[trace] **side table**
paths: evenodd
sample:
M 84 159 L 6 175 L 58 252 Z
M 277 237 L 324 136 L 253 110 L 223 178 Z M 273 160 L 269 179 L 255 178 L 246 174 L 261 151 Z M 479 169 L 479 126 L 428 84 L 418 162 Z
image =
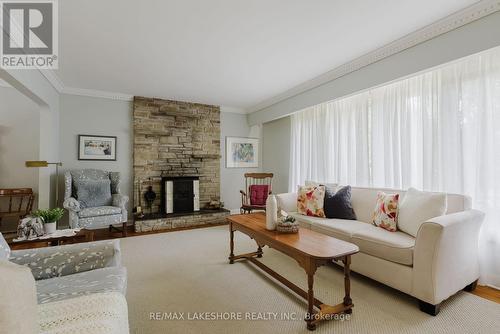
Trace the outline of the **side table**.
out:
M 89 242 L 94 241 L 94 233 L 92 230 L 82 229 L 71 236 L 57 236 L 40 239 L 41 238 L 18 241 L 14 241 L 14 239 L 7 239 L 8 244 L 12 247 L 17 249 L 30 248 L 40 247 L 41 244 L 46 244 L 43 246 L 57 246 L 62 244 L 71 243 Z

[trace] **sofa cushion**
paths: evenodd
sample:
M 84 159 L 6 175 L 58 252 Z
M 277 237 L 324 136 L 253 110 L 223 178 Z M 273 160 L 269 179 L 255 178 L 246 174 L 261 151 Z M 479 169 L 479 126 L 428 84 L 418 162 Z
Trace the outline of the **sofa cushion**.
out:
M 250 185 L 249 189 L 250 193 L 250 204 L 253 205 L 257 205 L 264 206 L 266 205 L 266 201 L 269 193 L 269 185 Z
M 30 268 L 32 274 L 36 280 L 43 280 L 55 277 L 64 276 L 110 266 L 116 266 L 121 265 L 121 260 L 120 241 L 116 239 L 64 245 L 56 247 L 48 247 L 32 249 L 13 250 L 10 261 Z
M 72 298 L 79 296 L 105 292 L 119 292 L 125 295 L 127 283 L 127 275 L 125 267 L 108 267 L 71 275 L 36 281 L 37 297 L 39 304 Z
M 325 214 L 327 218 L 336 218 L 341 219 L 356 220 L 356 215 L 352 207 L 351 198 L 351 186 L 346 186 L 337 190 L 326 187 L 326 190 L 324 204 L 324 208 Z
M 377 200 L 374 209 L 372 220 L 373 225 L 380 227 L 389 231 L 393 232 L 397 231 L 398 208 L 399 198 L 399 194 L 387 194 L 381 191 L 377 196 Z
M 415 243 L 415 238 L 403 232 L 390 232 L 374 226 L 365 224 L 367 228 L 357 230 L 352 235 L 351 242 L 355 244 L 359 247 L 361 252 L 380 258 L 390 261 L 406 265 L 413 265 L 413 251 Z
M 351 190 L 351 200 L 354 211 L 356 212 L 357 220 L 367 223 L 371 224 L 372 222 L 373 209 L 377 200 L 377 195 L 380 190 L 373 188 L 363 188 L 353 187 Z
M 0 333 L 13 333 L 28 334 L 38 333 L 37 318 L 37 308 L 35 284 L 34 278 L 29 268 L 9 262 L 5 260 L 0 260 Z
M 290 213 L 299 223 L 303 223 L 311 226 L 311 230 L 313 230 L 346 241 L 350 241 L 352 234 L 355 232 L 372 226 L 366 223 L 354 220 L 334 219 L 315 217 L 304 216 L 297 213 Z
M 324 210 L 323 205 L 324 207 L 325 186 L 300 186 L 298 192 L 297 203 L 298 213 L 309 216 L 325 217 Z
M 76 191 L 76 198 L 80 204 L 81 208 L 95 207 L 102 206 L 111 205 L 112 201 L 111 186 L 111 181 L 108 179 L 104 180 L 79 180 L 74 182 L 74 186 Z
M 121 209 L 120 207 L 108 206 L 102 206 L 98 207 L 94 207 L 82 209 L 82 210 L 78 212 L 78 216 L 81 218 L 94 217 L 100 216 L 111 215 L 121 214 Z
M 444 193 L 433 193 L 420 191 L 414 188 L 410 188 L 407 192 L 399 208 L 398 229 L 415 237 L 416 236 L 421 225 L 431 218 L 441 216 L 445 214 L 447 207 L 447 195 Z
M 115 292 L 110 292 L 82 296 L 50 303 L 45 303 L 38 306 L 38 321 L 40 329 L 38 333 L 49 334 L 61 334 L 66 333 L 77 334 L 107 334 L 118 333 L 116 334 L 130 333 L 129 326 L 127 304 L 125 297 L 121 293 Z
M 282 194 L 277 194 L 276 196 L 278 207 L 279 210 L 283 210 L 287 213 L 297 212 L 297 193 L 284 193 Z

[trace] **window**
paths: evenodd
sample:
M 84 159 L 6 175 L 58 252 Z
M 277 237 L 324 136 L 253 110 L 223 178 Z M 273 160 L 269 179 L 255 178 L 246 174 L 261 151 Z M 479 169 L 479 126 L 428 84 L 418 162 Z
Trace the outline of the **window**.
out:
M 289 188 L 293 189 L 307 179 L 360 186 L 387 187 L 405 189 L 412 186 L 423 190 L 462 193 L 472 196 L 475 207 L 486 212 L 487 217 L 482 230 L 482 274 L 481 281 L 500 287 L 500 258 L 491 254 L 500 254 L 500 48 L 496 48 L 430 71 L 349 97 L 311 107 L 292 115 L 292 146 Z

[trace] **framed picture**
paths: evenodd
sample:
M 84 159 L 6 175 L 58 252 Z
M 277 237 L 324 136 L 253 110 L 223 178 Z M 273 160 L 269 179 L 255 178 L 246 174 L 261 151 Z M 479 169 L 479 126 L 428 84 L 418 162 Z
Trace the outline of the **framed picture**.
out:
M 78 136 L 79 145 L 78 152 L 79 150 L 78 160 L 103 160 L 116 161 L 116 156 L 117 136 L 104 136 L 82 135 Z
M 226 168 L 253 168 L 259 166 L 259 140 L 256 138 L 234 137 L 226 137 Z

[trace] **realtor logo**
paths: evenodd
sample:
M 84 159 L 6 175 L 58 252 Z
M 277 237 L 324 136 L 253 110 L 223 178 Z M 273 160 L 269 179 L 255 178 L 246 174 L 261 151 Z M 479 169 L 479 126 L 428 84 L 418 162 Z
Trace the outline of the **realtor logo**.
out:
M 0 24 L 2 28 L 0 57 L 1 55 L 0 67 L 7 69 L 58 69 L 58 45 L 57 4 L 56 0 L 33 0 L 28 2 L 20 1 L 12 1 L 0 0 Z

